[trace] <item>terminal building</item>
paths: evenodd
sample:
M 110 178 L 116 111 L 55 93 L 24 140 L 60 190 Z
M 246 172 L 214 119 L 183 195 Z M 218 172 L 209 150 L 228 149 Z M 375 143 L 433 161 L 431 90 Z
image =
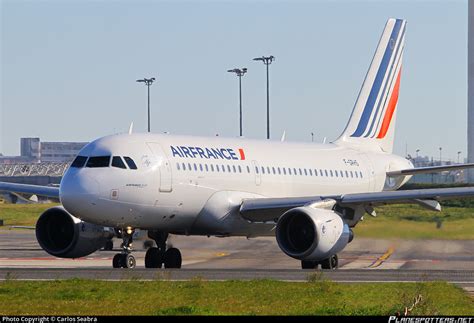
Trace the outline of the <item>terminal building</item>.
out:
M 41 142 L 40 138 L 21 138 L 20 143 L 20 148 L 21 156 L 0 156 L 0 163 L 4 164 L 23 163 L 67 163 L 72 161 L 78 153 L 88 142 Z

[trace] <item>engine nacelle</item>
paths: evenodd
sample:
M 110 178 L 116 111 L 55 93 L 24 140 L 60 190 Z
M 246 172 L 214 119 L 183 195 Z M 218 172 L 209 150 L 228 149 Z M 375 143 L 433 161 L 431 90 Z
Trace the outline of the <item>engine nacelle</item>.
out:
M 36 224 L 36 236 L 40 245 L 45 251 L 54 256 L 64 258 L 77 258 L 89 255 L 104 246 L 106 241 L 114 236 L 113 231 L 108 228 L 85 222 L 71 215 L 62 207 L 58 206 L 49 209 L 42 213 Z
M 328 209 L 315 208 L 307 206 L 290 209 L 279 218 L 276 229 L 276 238 L 279 246 L 283 252 L 289 256 L 299 260 L 320 261 L 329 257 L 344 249 L 352 237 L 352 233 L 348 225 L 344 223 L 341 217 L 333 211 Z

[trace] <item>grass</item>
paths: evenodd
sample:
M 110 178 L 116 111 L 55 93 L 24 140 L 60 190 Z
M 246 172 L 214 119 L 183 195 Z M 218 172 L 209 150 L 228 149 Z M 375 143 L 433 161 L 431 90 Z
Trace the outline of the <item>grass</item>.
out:
M 390 205 L 376 208 L 377 214 L 375 218 L 368 215 L 364 216 L 364 220 L 357 225 L 354 231 L 356 237 L 381 238 L 418 239 L 474 239 L 474 208 L 448 207 L 443 207 L 442 212 L 433 212 L 416 205 Z
M 156 280 L 152 281 L 101 281 L 76 279 L 56 281 L 18 281 L 11 279 L 0 282 L 0 315 L 236 315 L 394 315 L 412 305 L 415 297 L 422 294 L 422 300 L 413 310 L 412 315 L 474 315 L 474 301 L 460 288 L 444 282 L 398 283 L 365 283 L 355 284 L 339 283 L 318 279 L 309 279 L 307 283 L 284 282 L 269 280 L 237 281 L 207 281 L 197 278 L 186 282 Z
M 9 226 L 34 226 L 40 214 L 50 207 L 57 205 L 58 204 L 0 204 L 0 219 L 4 219 L 4 226 L 0 228 L 0 230 L 4 229 L 8 229 Z

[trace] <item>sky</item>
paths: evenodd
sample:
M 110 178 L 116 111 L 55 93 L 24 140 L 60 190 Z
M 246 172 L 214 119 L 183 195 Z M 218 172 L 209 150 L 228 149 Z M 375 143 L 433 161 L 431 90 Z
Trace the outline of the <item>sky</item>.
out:
M 270 96 L 271 138 L 278 141 L 284 130 L 288 141 L 311 141 L 311 132 L 317 142 L 335 140 L 346 125 L 386 21 L 390 17 L 407 19 L 406 43 L 396 125 L 395 153 L 405 156 L 406 151 L 413 156 L 418 148 L 421 154 L 438 157 L 441 146 L 444 159 L 457 160 L 457 151 L 462 151 L 461 158 L 466 157 L 467 111 L 467 0 L 439 1 L 156 1 L 42 1 L 0 0 L 1 19 L 0 154 L 18 155 L 20 137 L 40 137 L 42 141 L 89 141 L 105 135 L 127 131 L 132 120 L 135 132 L 145 132 L 147 125 L 146 87 L 135 80 L 145 77 L 156 77 L 151 89 L 151 116 L 152 132 L 212 136 L 239 136 L 238 78 L 227 69 L 247 67 L 249 72 L 242 78 L 244 137 L 262 139 L 266 138 L 266 85 L 265 66 L 251 58 L 272 55 L 276 58 L 270 67 Z

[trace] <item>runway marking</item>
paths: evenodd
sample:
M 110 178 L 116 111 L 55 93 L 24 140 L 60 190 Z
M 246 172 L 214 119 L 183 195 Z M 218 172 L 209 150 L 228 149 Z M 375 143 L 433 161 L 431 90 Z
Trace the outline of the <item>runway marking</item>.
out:
M 381 256 L 366 268 L 375 268 L 379 267 L 383 263 L 388 260 L 390 256 L 394 253 L 395 249 L 392 245 L 391 247 L 389 247 L 387 251 Z
M 220 252 L 218 253 L 216 253 L 217 258 L 218 257 L 222 257 L 230 255 L 228 254 L 230 253 Z

